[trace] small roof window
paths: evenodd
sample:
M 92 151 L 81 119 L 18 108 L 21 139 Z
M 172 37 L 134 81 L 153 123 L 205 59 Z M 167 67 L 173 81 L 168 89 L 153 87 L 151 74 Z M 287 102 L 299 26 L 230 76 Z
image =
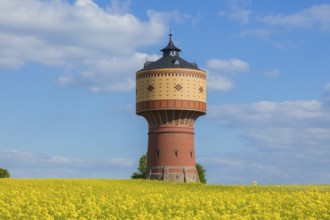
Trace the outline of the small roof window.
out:
M 179 60 L 175 59 L 173 62 L 174 65 L 180 65 L 180 64 Z

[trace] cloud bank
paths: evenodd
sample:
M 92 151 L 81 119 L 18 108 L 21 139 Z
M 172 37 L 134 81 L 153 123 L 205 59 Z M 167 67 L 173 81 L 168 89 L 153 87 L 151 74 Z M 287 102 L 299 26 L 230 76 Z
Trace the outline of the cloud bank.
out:
M 229 7 L 229 12 L 219 11 L 218 14 L 220 16 L 225 16 L 234 21 L 238 22 L 242 24 L 246 24 L 249 23 L 251 16 L 253 12 L 252 11 L 248 9 L 251 5 L 251 2 L 248 0 L 229 0 L 231 1 L 227 1 L 227 3 Z
M 245 61 L 238 59 L 231 59 L 227 60 L 219 59 L 214 58 L 207 61 L 206 70 L 208 73 L 207 83 L 209 91 L 210 90 L 227 91 L 232 89 L 234 87 L 234 83 L 232 79 L 231 78 L 236 75 L 240 73 L 244 73 L 249 71 L 249 64 Z
M 264 183 L 328 183 L 330 180 L 330 173 L 328 167 L 330 167 L 330 108 L 328 107 L 329 87 L 329 83 L 326 87 L 325 97 L 324 101 L 312 100 L 291 101 L 279 102 L 264 101 L 247 104 L 236 104 L 213 106 L 209 107 L 208 115 L 212 120 L 216 120 L 219 126 L 226 127 L 229 129 L 239 129 L 241 140 L 248 143 L 248 147 L 237 153 L 227 153 L 220 157 L 215 158 L 211 157 L 205 157 L 201 159 L 210 167 L 219 164 L 223 166 L 218 171 L 211 169 L 211 175 L 219 181 L 230 183 L 246 183 L 246 180 L 254 181 L 255 180 Z
M 330 4 L 321 4 L 319 5 L 314 5 L 310 7 L 290 15 L 279 14 L 273 15 L 269 15 L 259 18 L 259 20 L 269 25 L 277 26 L 281 26 L 291 28 L 310 28 L 314 26 L 319 27 L 323 30 L 330 31 Z
M 120 4 L 115 1 L 105 10 L 91 0 L 78 0 L 71 4 L 66 1 L 50 1 L 30 0 L 26 1 L 14 0 L 3 0 L 0 5 L 0 68 L 19 68 L 28 63 L 37 63 L 49 66 L 56 67 L 63 71 L 58 80 L 59 85 L 82 87 L 87 88 L 93 92 L 108 91 L 125 91 L 132 90 L 135 71 L 141 67 L 146 59 L 154 59 L 158 55 L 141 53 L 138 49 L 155 44 L 163 37 L 170 19 L 179 19 L 181 15 L 177 12 L 169 13 L 157 12 L 151 10 L 147 12 L 147 20 L 143 21 L 128 12 L 126 8 L 120 8 Z
M 1 166 L 4 167 L 10 171 L 12 177 L 17 178 L 77 178 L 75 177 L 84 178 L 112 178 L 116 175 L 116 178 L 129 178 L 130 174 L 134 172 L 137 165 L 137 160 L 121 158 L 111 158 L 108 160 L 90 160 L 79 158 L 74 158 L 62 156 L 43 155 L 34 153 L 14 150 L 0 150 L 0 156 Z
M 241 18 L 239 19 L 233 19 L 238 22 L 245 25 L 238 35 L 242 37 L 253 37 L 264 41 L 270 43 L 277 48 L 281 49 L 285 49 L 289 47 L 296 47 L 304 43 L 300 36 L 294 34 L 289 38 L 283 34 L 299 29 L 307 31 L 328 32 L 330 31 L 330 4 L 316 4 L 292 13 L 271 13 L 259 15 L 248 9 L 240 9 L 237 14 L 232 10 L 228 13 L 228 18 Z M 220 15 L 227 15 L 225 12 L 221 12 Z

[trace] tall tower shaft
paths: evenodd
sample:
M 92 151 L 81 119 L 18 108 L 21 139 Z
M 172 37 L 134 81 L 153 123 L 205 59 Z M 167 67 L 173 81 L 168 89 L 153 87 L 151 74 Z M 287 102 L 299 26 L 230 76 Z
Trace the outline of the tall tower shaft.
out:
M 187 62 L 179 56 L 181 50 L 173 45 L 171 33 L 168 45 L 162 50 L 163 55 L 159 60 L 152 62 L 146 62 L 143 69 L 139 70 L 136 74 L 136 114 L 144 117 L 147 121 L 149 126 L 148 139 L 147 166 L 146 178 L 150 179 L 156 179 L 173 181 L 178 182 L 198 182 L 199 180 L 196 168 L 194 142 L 194 123 L 199 116 L 206 114 L 206 73 L 198 68 L 196 64 Z

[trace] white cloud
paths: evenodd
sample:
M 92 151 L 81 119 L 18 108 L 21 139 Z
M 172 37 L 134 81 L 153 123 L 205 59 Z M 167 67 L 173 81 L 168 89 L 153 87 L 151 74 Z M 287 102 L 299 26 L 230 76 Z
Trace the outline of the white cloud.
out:
M 19 42 L 27 47 L 31 45 L 31 49 L 46 48 L 54 46 L 59 49 L 62 47 L 68 46 L 91 49 L 106 50 L 113 54 L 125 54 L 130 53 L 138 47 L 153 44 L 161 37 L 165 30 L 164 16 L 150 11 L 148 14 L 149 18 L 149 22 L 144 22 L 129 13 L 121 14 L 112 14 L 99 7 L 91 1 L 78 1 L 73 6 L 63 1 L 42 1 L 32 0 L 28 1 L 6 0 L 0 5 L 0 25 L 2 29 L 2 33 L 10 34 L 16 36 L 15 43 Z M 31 43 L 30 39 L 37 41 Z M 148 35 L 144 34 L 148 29 Z
M 219 11 L 217 14 L 222 17 L 227 15 L 228 14 L 224 11 Z
M 218 119 L 219 123 L 224 126 L 243 129 L 242 137 L 249 141 L 253 146 L 263 149 L 269 148 L 271 149 L 276 148 L 301 151 L 309 154 L 312 147 L 315 151 L 311 154 L 316 154 L 324 151 L 330 141 L 330 112 L 323 106 L 320 101 L 291 101 L 275 103 L 276 102 L 261 102 L 249 104 L 235 105 L 226 105 L 213 107 L 209 107 L 209 113 L 210 117 Z
M 155 55 L 138 52 L 139 48 L 155 44 L 165 35 L 167 24 L 170 20 L 181 21 L 190 18 L 177 12 L 157 12 L 151 10 L 147 12 L 147 19 L 143 21 L 128 12 L 129 2 L 123 3 L 114 0 L 108 9 L 101 8 L 93 0 L 79 0 L 72 4 L 65 1 L 49 1 L 31 0 L 27 1 L 11 0 L 3 0 L 0 5 L 0 68 L 20 68 L 26 63 L 31 62 L 60 67 L 64 73 L 57 79 L 60 85 L 86 87 L 94 92 L 105 91 L 125 91 L 134 89 L 132 82 L 136 70 L 142 67 L 146 58 L 153 60 L 158 57 Z
M 131 2 L 127 0 L 127 1 L 112 0 L 111 2 L 112 4 L 111 3 L 111 8 L 108 10 L 112 13 L 121 14 L 121 13 L 125 13 L 129 10 Z
M 330 90 L 330 83 L 328 83 L 325 87 L 326 92 L 329 92 Z
M 240 32 L 240 36 L 247 37 L 251 36 L 254 37 L 267 41 L 271 40 L 270 39 L 271 32 L 272 31 L 261 28 L 256 28 L 252 29 L 246 29 Z
M 242 161 L 229 158 L 223 157 L 202 157 L 198 158 L 198 160 L 199 162 L 204 163 L 210 162 L 221 166 L 229 166 L 233 167 L 240 168 L 244 165 Z
M 271 29 L 263 27 L 264 28 L 259 28 L 245 29 L 241 31 L 238 35 L 241 37 L 252 37 L 263 40 L 264 41 L 270 43 L 279 49 L 285 49 L 289 47 L 296 47 L 303 44 L 305 42 L 304 41 L 300 39 L 290 40 L 287 39 L 278 41 L 273 39 L 275 35 L 277 35 L 281 34 L 282 30 L 281 31 L 273 29 Z
M 328 152 L 323 155 L 318 155 L 308 154 L 304 151 L 292 151 L 285 149 L 278 149 L 271 151 L 248 151 L 244 150 L 240 152 L 232 153 L 223 153 L 221 157 L 215 157 L 213 156 L 197 158 L 207 170 L 207 179 L 212 182 L 231 184 L 251 184 L 254 180 L 261 184 L 318 184 L 322 183 L 326 184 L 330 181 L 329 168 L 330 162 Z
M 258 16 L 253 17 L 255 21 L 259 21 L 260 25 L 256 27 L 242 30 L 238 35 L 244 37 L 254 37 L 262 40 L 267 42 L 280 49 L 285 49 L 289 47 L 295 47 L 299 46 L 305 42 L 300 38 L 291 39 L 280 37 L 288 31 L 299 28 L 302 29 L 309 29 L 320 30 L 328 32 L 330 31 L 330 4 L 320 4 L 318 5 L 314 5 L 308 8 L 295 12 L 288 14 L 281 13 Z
M 234 84 L 231 78 L 230 77 L 235 75 L 238 73 L 243 73 L 248 71 L 249 69 L 249 64 L 246 62 L 239 59 L 231 59 L 227 60 L 217 59 L 211 59 L 207 61 L 206 69 L 207 67 L 208 76 L 207 81 L 209 90 L 214 90 L 227 91 L 233 88 Z
M 230 182 L 243 182 L 249 179 L 251 181 L 258 179 L 265 183 L 269 182 L 294 183 L 324 183 L 329 181 L 329 170 L 324 168 L 330 166 L 330 153 L 329 149 L 330 137 L 330 109 L 326 107 L 323 103 L 317 100 L 304 100 L 300 101 L 292 101 L 278 102 L 264 101 L 247 104 L 231 104 L 208 107 L 208 117 L 213 120 L 217 121 L 219 125 L 227 127 L 229 129 L 237 129 L 241 132 L 239 138 L 244 141 L 249 143 L 250 148 L 238 153 L 226 153 L 223 157 L 228 159 L 228 161 L 239 161 L 235 164 L 227 164 L 223 163 L 223 171 L 217 171 L 220 176 L 227 175 L 231 176 L 223 180 Z M 207 162 L 210 167 L 219 162 L 211 159 Z M 243 179 L 229 179 L 241 175 Z M 237 164 L 241 164 L 242 170 L 237 170 Z M 328 90 L 330 86 L 327 84 L 326 89 Z M 230 175 L 229 171 L 233 171 Z M 218 181 L 222 181 L 220 177 Z
M 245 9 L 248 8 L 251 4 L 251 2 L 250 1 L 240 0 L 229 0 L 231 1 L 227 1 L 227 2 L 229 6 L 229 12 L 219 11 L 218 14 L 220 16 L 226 16 L 230 19 L 240 23 L 242 24 L 246 24 L 249 23 L 251 15 L 253 12 L 251 10 Z
M 126 158 L 110 158 L 107 160 L 97 160 L 67 157 L 63 156 L 57 156 L 43 155 L 34 153 L 15 150 L 0 150 L 0 156 L 1 166 L 9 170 L 12 176 L 18 178 L 22 178 L 26 177 L 29 178 L 36 177 L 40 178 L 51 177 L 72 177 L 70 178 L 79 177 L 100 177 L 115 178 L 113 177 L 129 178 L 130 174 L 134 171 L 134 166 L 135 168 L 138 161 Z
M 275 78 L 280 76 L 280 71 L 276 69 L 271 70 L 265 71 L 263 75 L 269 78 Z
M 252 11 L 248 10 L 246 10 L 235 8 L 237 9 L 233 9 L 228 13 L 227 13 L 223 11 L 219 11 L 217 14 L 222 17 L 225 16 L 232 20 L 236 21 L 242 24 L 246 24 L 249 23 L 251 14 L 252 14 Z
M 144 53 L 140 53 L 136 52 L 132 56 L 122 57 L 114 57 L 92 58 L 86 59 L 82 61 L 83 69 L 78 69 L 74 72 L 72 71 L 63 75 L 59 76 L 58 83 L 63 86 L 70 86 L 86 88 L 93 92 L 125 92 L 130 91 L 135 88 L 135 73 L 137 70 L 142 68 L 144 63 L 146 59 L 151 60 L 155 60 L 160 57 L 157 55 L 149 55 Z
M 330 4 L 324 4 L 320 5 L 314 5 L 309 8 L 303 10 L 293 14 L 289 15 L 280 14 L 274 15 L 269 15 L 259 18 L 259 20 L 269 25 L 273 25 L 282 26 L 290 28 L 309 28 L 315 26 L 321 27 L 321 29 L 329 31 L 330 29 Z
M 308 101 L 297 101 L 275 102 L 264 101 L 248 104 L 239 104 L 215 106 L 209 106 L 209 115 L 214 118 L 218 118 L 220 124 L 227 126 L 243 126 L 249 128 L 260 128 L 264 129 L 265 125 L 272 127 L 303 126 L 313 126 L 313 123 L 320 123 L 330 119 L 330 113 L 324 109 L 322 103 L 316 100 L 312 100 Z
M 207 88 L 210 90 L 215 90 L 226 91 L 231 90 L 234 86 L 233 82 L 227 78 L 223 76 L 219 75 L 214 76 L 210 75 L 209 76 L 207 79 Z
M 325 88 L 324 98 L 324 100 L 325 98 L 324 103 L 326 107 L 330 107 L 330 83 L 328 83 Z
M 248 10 L 238 9 L 233 10 L 229 15 L 229 18 L 237 21 L 243 24 L 247 24 L 249 22 L 251 14 L 252 14 L 252 11 Z
M 130 167 L 134 166 L 135 162 L 134 160 L 123 158 L 114 158 L 110 160 L 112 164 L 120 166 L 126 166 Z
M 50 156 L 48 159 L 48 157 L 43 160 L 42 162 L 47 163 L 59 164 L 64 165 L 72 165 L 83 164 L 84 162 L 83 160 L 75 158 L 72 158 L 60 156 Z
M 243 72 L 247 72 L 249 69 L 249 65 L 247 62 L 237 59 L 224 60 L 218 59 L 210 59 L 207 63 L 207 68 L 213 70 L 218 71 L 222 73 L 229 73 L 233 74 Z

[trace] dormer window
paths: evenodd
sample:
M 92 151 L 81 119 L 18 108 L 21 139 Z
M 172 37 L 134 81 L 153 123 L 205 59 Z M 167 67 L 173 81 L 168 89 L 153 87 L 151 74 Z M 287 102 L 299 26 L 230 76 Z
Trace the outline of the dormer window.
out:
M 179 60 L 175 59 L 173 63 L 175 65 L 179 65 L 180 64 Z

